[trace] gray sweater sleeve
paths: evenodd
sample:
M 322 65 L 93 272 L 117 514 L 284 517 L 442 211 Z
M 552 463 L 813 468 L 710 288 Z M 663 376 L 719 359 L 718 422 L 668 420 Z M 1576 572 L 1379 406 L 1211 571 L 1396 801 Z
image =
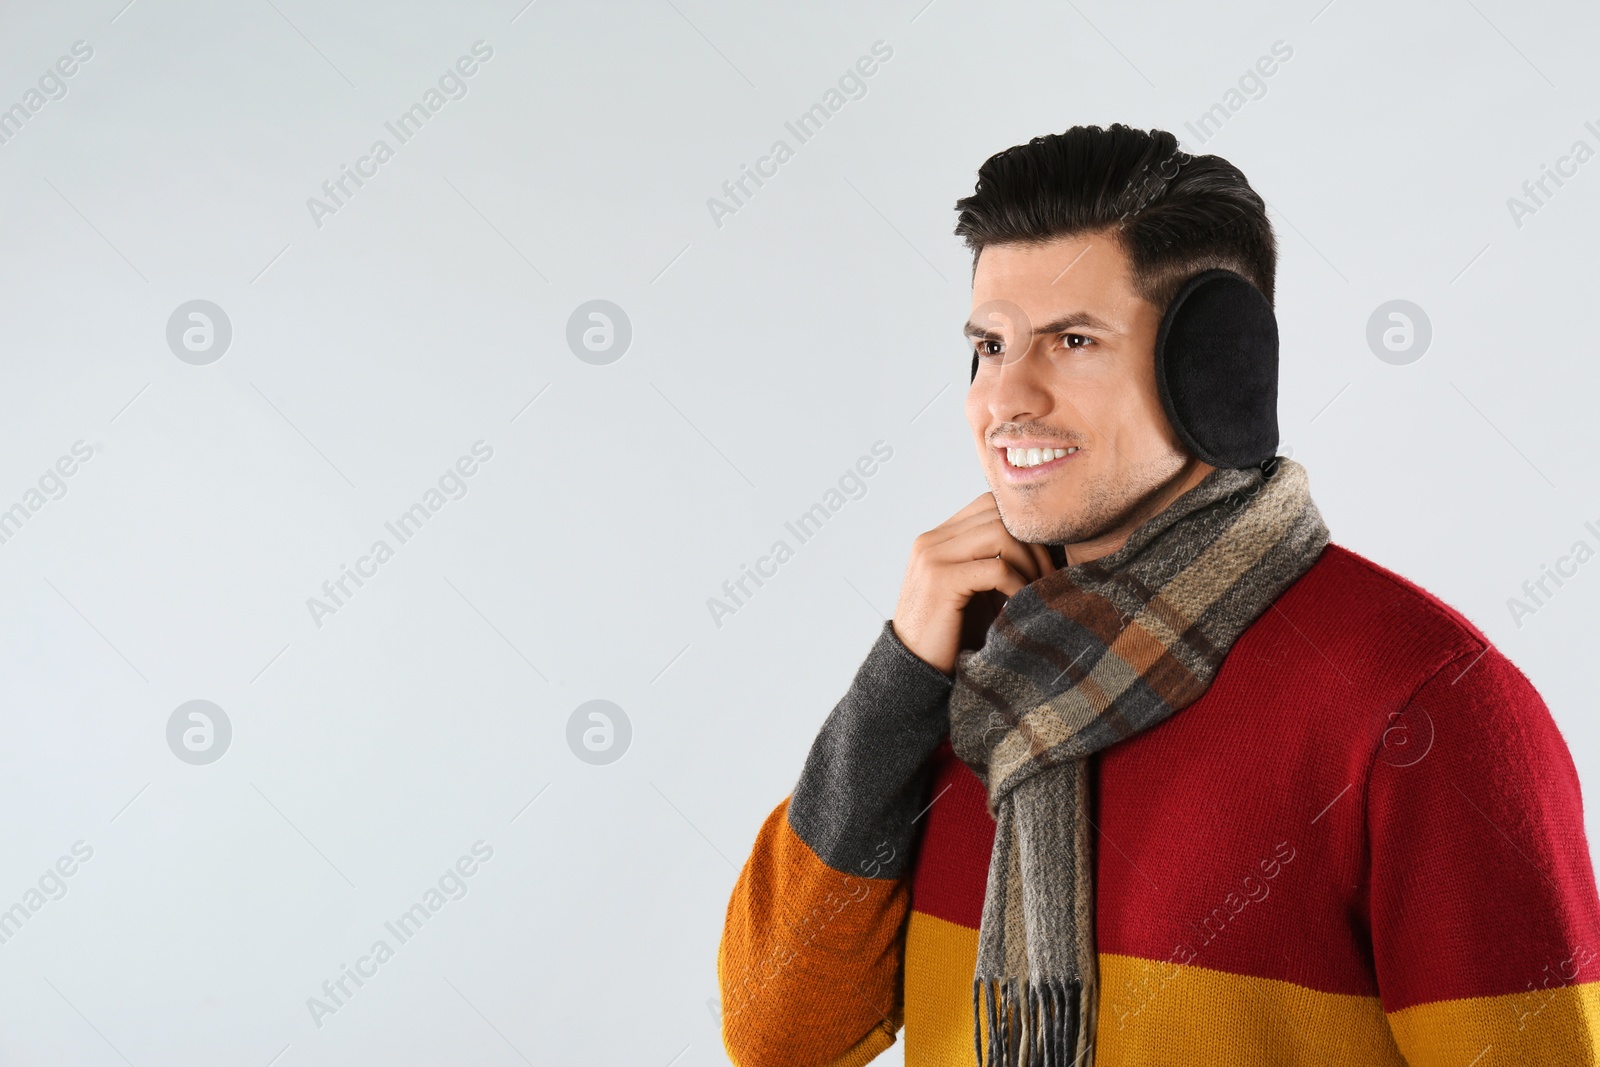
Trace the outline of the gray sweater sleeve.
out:
M 789 802 L 788 825 L 831 869 L 870 878 L 899 879 L 905 872 L 927 788 L 927 758 L 948 733 L 948 701 L 954 680 L 907 649 L 894 632 L 891 619 L 884 626 L 844 696 L 830 713 L 811 748 Z

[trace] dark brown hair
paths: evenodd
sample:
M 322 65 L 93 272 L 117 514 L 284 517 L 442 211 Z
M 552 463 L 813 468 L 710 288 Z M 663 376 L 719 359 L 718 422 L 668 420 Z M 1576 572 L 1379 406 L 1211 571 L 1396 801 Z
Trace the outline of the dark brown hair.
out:
M 1130 259 L 1133 288 L 1145 299 L 1164 309 L 1186 279 L 1203 270 L 1221 266 L 1247 277 L 1272 303 L 1277 246 L 1263 201 L 1236 166 L 1216 155 L 1193 156 L 1182 151 L 1170 131 L 1138 130 L 1119 123 L 1109 127 L 1075 126 L 1062 133 L 1045 135 L 993 155 L 981 165 L 974 193 L 957 201 L 958 219 L 955 231 L 973 252 L 974 269 L 984 246 L 1000 243 L 1038 243 L 1059 237 L 1105 231 L 1115 236 Z

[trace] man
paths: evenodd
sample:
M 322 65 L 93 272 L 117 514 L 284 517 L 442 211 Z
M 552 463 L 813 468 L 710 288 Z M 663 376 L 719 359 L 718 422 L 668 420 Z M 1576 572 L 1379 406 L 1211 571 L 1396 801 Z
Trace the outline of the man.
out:
M 1226 160 L 1183 155 L 1169 132 L 1078 127 L 1001 152 L 985 163 L 956 227 L 973 251 L 973 377 L 965 407 L 990 490 L 915 541 L 896 611 L 817 737 L 793 792 L 766 820 L 731 896 L 719 957 L 724 1046 L 739 1067 L 864 1064 L 893 1043 L 903 1024 L 906 1064 L 1468 1065 L 1600 1063 L 1600 913 L 1575 768 L 1545 705 L 1525 677 L 1466 619 L 1412 583 L 1329 541 L 1303 467 L 1276 453 L 1275 241 L 1260 198 Z

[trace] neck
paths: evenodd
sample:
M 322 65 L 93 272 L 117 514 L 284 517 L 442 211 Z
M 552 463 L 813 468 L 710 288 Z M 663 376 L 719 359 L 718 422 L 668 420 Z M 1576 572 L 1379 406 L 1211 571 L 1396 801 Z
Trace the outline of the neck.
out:
M 1194 457 L 1188 457 L 1182 467 L 1170 478 L 1138 501 L 1121 524 L 1088 540 L 1062 545 L 1068 567 L 1073 566 L 1109 555 L 1122 547 L 1131 533 L 1149 519 L 1157 515 L 1217 468 Z

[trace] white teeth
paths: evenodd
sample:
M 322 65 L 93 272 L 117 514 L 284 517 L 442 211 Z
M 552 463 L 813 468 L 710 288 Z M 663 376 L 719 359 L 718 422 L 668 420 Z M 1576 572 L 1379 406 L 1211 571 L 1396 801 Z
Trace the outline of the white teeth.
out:
M 1078 451 L 1077 446 L 1068 448 L 1006 448 L 1007 460 L 1013 467 L 1022 468 L 1036 466 Z

